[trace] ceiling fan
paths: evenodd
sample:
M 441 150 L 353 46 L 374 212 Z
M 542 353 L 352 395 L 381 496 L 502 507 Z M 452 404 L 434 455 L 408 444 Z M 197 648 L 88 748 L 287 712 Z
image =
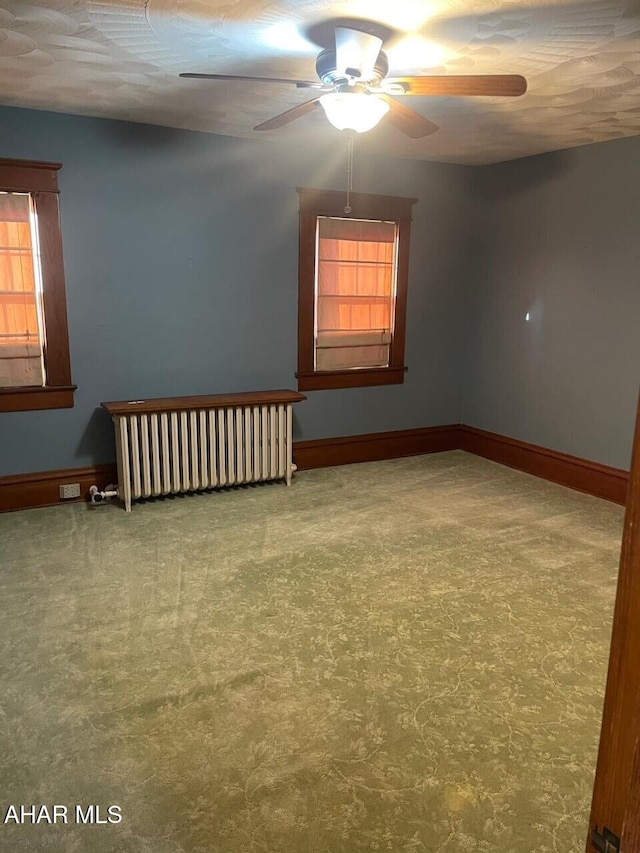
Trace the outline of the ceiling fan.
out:
M 319 81 L 198 73 L 181 73 L 182 78 L 247 81 L 293 85 L 300 89 L 316 89 L 324 94 L 290 109 L 258 125 L 254 130 L 261 131 L 278 129 L 322 106 L 330 122 L 337 128 L 362 132 L 372 129 L 388 113 L 390 122 L 400 131 L 411 138 L 425 137 L 437 131 L 437 125 L 397 100 L 395 96 L 518 96 L 525 93 L 527 86 L 525 78 L 518 75 L 433 76 L 428 75 L 388 77 L 389 63 L 382 46 L 382 38 L 364 29 L 348 26 L 336 26 L 335 31 L 335 47 L 323 49 L 317 56 L 316 67 Z

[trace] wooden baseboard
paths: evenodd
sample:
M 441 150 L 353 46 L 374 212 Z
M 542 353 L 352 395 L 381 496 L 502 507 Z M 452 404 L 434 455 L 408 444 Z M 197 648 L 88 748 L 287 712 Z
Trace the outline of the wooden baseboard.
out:
M 294 458 L 300 470 L 417 455 L 459 448 L 459 429 L 457 425 L 452 425 L 306 441 L 294 442 Z M 77 502 L 88 499 L 88 491 L 91 485 L 96 484 L 102 487 L 117 480 L 116 464 L 100 465 L 10 476 L 0 477 L 0 512 L 5 512 Z M 74 500 L 62 500 L 59 496 L 59 486 L 65 483 L 80 483 L 81 497 Z
M 294 442 L 294 460 L 299 469 L 303 470 L 347 464 L 374 461 L 453 450 L 459 448 L 459 425 L 445 425 L 431 427 L 304 441 Z
M 294 442 L 294 458 L 299 470 L 397 458 L 460 449 L 559 484 L 623 505 L 626 501 L 629 472 L 465 425 L 446 425 L 433 427 Z M 55 505 L 73 502 L 59 498 L 59 486 L 64 483 L 79 483 L 81 491 L 79 501 L 87 499 L 89 487 L 94 483 L 103 487 L 117 480 L 116 467 L 113 463 L 93 466 L 0 477 L 0 512 Z
M 117 477 L 115 464 L 100 465 L 0 477 L 0 512 L 10 511 L 78 502 L 87 500 L 89 487 L 94 484 L 103 487 L 116 481 Z M 80 497 L 76 499 L 60 499 L 58 486 L 69 483 L 80 483 Z
M 620 504 L 625 506 L 629 477 L 629 472 L 597 463 L 581 458 L 462 424 L 460 428 L 460 449 L 561 485 Z
M 298 442 L 294 444 L 294 458 L 300 470 L 431 453 L 460 449 L 553 482 L 623 505 L 625 504 L 629 475 L 626 471 L 465 425 L 448 425 L 435 427 Z

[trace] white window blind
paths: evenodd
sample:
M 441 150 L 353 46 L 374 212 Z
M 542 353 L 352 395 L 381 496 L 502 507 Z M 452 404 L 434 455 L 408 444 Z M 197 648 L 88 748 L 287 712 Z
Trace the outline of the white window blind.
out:
M 395 222 L 349 219 L 333 217 L 317 217 L 316 334 L 315 348 L 316 370 L 327 371 L 388 366 L 393 333 L 395 306 L 397 251 L 397 228 Z
M 39 318 L 37 254 L 32 223 L 31 200 L 29 194 L 0 192 L 0 387 L 41 386 L 44 382 L 41 327 Z

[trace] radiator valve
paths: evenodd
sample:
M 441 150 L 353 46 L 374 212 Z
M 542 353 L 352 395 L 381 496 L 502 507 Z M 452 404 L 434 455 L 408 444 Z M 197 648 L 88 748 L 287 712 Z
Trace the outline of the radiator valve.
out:
M 117 486 L 110 484 L 103 490 L 99 490 L 96 485 L 92 485 L 89 490 L 90 500 L 91 504 L 98 504 L 103 503 L 108 499 L 120 496 L 119 495 L 119 491 Z

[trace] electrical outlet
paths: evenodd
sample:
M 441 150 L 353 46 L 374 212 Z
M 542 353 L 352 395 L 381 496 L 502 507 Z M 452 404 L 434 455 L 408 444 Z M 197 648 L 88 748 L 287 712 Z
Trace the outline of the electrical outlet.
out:
M 61 499 L 71 499 L 80 497 L 81 492 L 79 483 L 72 483 L 70 484 L 64 484 L 59 486 L 59 495 Z

